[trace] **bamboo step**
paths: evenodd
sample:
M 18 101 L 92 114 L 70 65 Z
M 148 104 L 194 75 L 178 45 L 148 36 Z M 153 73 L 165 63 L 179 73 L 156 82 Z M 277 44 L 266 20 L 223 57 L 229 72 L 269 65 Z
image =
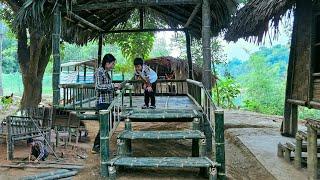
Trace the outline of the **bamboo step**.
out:
M 204 133 L 198 130 L 187 130 L 183 131 L 125 131 L 121 132 L 118 136 L 118 139 L 132 139 L 130 140 L 137 139 L 204 139 L 205 137 Z
M 140 110 L 135 110 L 128 112 L 123 112 L 121 116 L 125 118 L 129 118 L 131 121 L 140 122 L 192 122 L 194 117 L 195 118 L 199 118 L 203 115 L 199 111 L 193 110 L 192 109 L 188 110 L 166 110 L 160 109 L 162 110 L 152 109 L 138 109 Z
M 115 166 L 136 167 L 146 167 L 153 168 L 151 167 L 162 168 L 201 168 L 201 167 L 205 168 L 214 167 L 216 164 L 206 157 L 116 157 L 108 162 L 107 164 L 111 166 Z

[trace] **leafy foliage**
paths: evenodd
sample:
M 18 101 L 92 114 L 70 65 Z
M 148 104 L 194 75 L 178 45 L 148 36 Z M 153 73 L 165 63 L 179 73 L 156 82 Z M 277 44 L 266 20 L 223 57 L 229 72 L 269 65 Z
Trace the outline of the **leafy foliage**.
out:
M 105 37 L 106 43 L 113 44 L 114 44 L 120 47 L 122 53 L 125 58 L 130 61 L 134 61 L 132 60 L 137 57 L 141 57 L 145 59 L 148 58 L 149 55 L 153 47 L 153 45 L 155 38 L 154 33 L 150 32 L 141 32 L 139 33 L 122 33 L 110 34 Z M 137 11 L 132 14 L 132 15 L 128 22 L 119 26 L 123 27 L 121 28 L 133 29 L 137 29 L 139 25 L 139 15 Z M 156 22 L 151 20 L 146 22 L 146 26 L 151 26 L 155 27 L 157 23 Z
M 270 66 L 267 62 L 265 57 L 258 53 L 254 53 L 250 58 L 247 65 L 248 73 L 243 75 L 240 79 L 241 83 L 244 93 L 244 104 L 245 108 L 251 110 L 268 114 L 273 114 L 282 115 L 283 113 L 284 98 L 285 86 L 285 79 L 282 75 L 280 77 L 281 63 L 277 63 Z
M 223 79 L 219 79 L 216 86 L 215 86 L 213 90 L 214 92 L 214 99 L 218 106 L 225 108 L 233 108 L 235 107 L 234 100 L 240 93 L 240 88 L 239 84 L 235 82 L 235 79 L 230 76 Z

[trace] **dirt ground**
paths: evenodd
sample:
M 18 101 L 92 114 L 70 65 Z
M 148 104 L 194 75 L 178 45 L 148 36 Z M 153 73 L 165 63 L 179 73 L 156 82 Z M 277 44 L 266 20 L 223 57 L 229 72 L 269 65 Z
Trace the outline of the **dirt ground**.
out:
M 227 175 L 229 179 L 274 179 L 254 157 L 233 138 L 226 133 L 226 161 Z M 92 121 L 86 121 L 85 123 L 89 133 L 89 140 L 85 142 L 80 142 L 78 148 L 70 145 L 65 148 L 62 146 L 56 149 L 58 155 L 61 156 L 63 152 L 63 162 L 68 162 L 84 164 L 85 168 L 76 176 L 72 179 L 80 180 L 95 179 L 101 179 L 99 176 L 99 170 L 100 160 L 99 155 L 90 153 L 93 141 L 98 129 L 98 122 Z M 133 141 L 133 152 L 134 156 L 191 156 L 191 141 L 187 140 L 167 140 L 165 141 Z M 196 179 L 204 179 L 198 175 L 198 169 L 166 169 L 162 170 L 154 169 L 126 169 L 117 173 L 117 177 L 121 180 L 132 179 Z M 134 123 L 133 130 L 169 130 L 189 128 L 190 124 L 172 123 Z M 17 177 L 38 173 L 46 170 L 27 168 L 29 169 L 16 169 L 0 168 L 1 174 L 0 179 L 17 179 Z M 15 144 L 15 160 L 22 160 L 26 158 L 28 154 L 25 141 Z M 10 163 L 6 161 L 6 145 L 4 140 L 0 141 L 0 164 Z M 116 132 L 111 141 L 111 149 L 114 154 L 116 151 L 116 134 L 123 129 L 123 124 L 120 124 Z M 52 155 L 48 161 L 54 161 L 54 157 Z M 79 158 L 79 154 L 83 157 L 88 157 L 85 159 Z

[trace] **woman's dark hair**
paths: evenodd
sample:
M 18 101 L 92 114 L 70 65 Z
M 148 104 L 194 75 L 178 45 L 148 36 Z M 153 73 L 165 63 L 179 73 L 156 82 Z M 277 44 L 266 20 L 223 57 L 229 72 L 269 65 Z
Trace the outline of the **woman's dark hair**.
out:
M 31 138 L 28 138 L 27 140 L 27 144 L 29 144 L 35 141 Z
M 102 63 L 103 64 L 101 64 L 104 69 L 106 64 L 106 63 L 110 63 L 117 60 L 115 58 L 112 54 L 106 54 L 103 58 Z
M 135 58 L 134 61 L 134 65 L 143 65 L 144 62 L 142 58 Z

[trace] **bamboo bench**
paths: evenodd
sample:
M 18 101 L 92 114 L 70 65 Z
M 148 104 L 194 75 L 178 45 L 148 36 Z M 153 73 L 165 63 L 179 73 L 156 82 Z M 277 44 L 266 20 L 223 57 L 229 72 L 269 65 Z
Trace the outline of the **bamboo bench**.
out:
M 279 143 L 278 146 L 278 156 L 280 157 L 284 157 L 284 159 L 288 162 L 290 162 L 292 158 L 292 152 L 294 152 L 294 156 L 293 156 L 295 168 L 299 169 L 302 167 L 302 163 L 303 163 L 307 162 L 307 166 L 309 179 L 317 179 L 318 177 L 318 164 L 318 157 L 319 159 L 318 153 L 320 153 L 320 143 L 317 142 L 318 138 L 320 138 L 320 121 L 311 119 L 306 119 L 307 132 L 302 131 L 298 131 L 295 138 L 296 142 L 295 143 L 289 142 L 283 144 Z M 303 153 L 307 153 L 308 154 L 303 154 Z
M 30 138 L 34 138 L 38 137 L 45 136 L 46 139 L 49 139 L 50 129 L 52 128 L 45 126 L 42 125 L 45 124 L 43 119 L 27 117 L 19 116 L 9 116 L 6 118 L 7 136 L 6 134 L 7 140 L 7 157 L 8 161 L 13 159 L 14 147 L 14 142 L 17 141 L 22 140 L 26 140 Z

